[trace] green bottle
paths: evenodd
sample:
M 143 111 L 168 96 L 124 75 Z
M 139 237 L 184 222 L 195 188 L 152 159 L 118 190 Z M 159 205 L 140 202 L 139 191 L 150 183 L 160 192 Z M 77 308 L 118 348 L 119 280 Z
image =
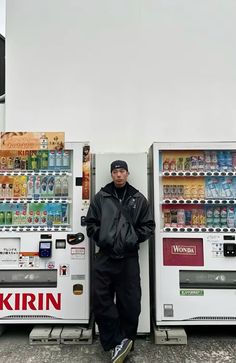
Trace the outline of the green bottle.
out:
M 40 158 L 41 162 L 40 169 L 45 170 L 49 169 L 48 168 L 48 152 L 47 150 L 43 150 L 42 152 L 41 150 L 41 154 Z
M 30 162 L 31 166 L 32 171 L 33 170 L 37 170 L 38 168 L 38 160 L 36 152 L 33 152 L 31 156 L 31 160 L 30 158 L 31 164 Z
M 7 211 L 6 214 L 6 225 L 11 225 L 12 223 L 12 212 L 11 211 Z
M 5 212 L 4 211 L 0 211 L 0 225 L 4 225 L 5 223 Z

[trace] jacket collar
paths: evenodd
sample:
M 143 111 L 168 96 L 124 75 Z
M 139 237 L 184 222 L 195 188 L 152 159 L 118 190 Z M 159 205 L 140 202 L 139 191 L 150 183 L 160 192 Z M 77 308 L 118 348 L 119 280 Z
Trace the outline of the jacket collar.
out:
M 114 182 L 110 182 L 112 183 L 109 183 L 105 186 L 102 188 L 101 187 L 101 191 L 102 191 L 110 195 L 114 195 Z M 127 195 L 132 196 L 133 196 L 139 192 L 139 191 L 127 182 L 126 181 L 127 191 Z

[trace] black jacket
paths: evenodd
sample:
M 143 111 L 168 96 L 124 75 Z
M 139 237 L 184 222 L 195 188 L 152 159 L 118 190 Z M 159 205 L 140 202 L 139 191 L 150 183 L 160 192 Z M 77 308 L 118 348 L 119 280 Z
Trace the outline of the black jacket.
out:
M 122 207 L 120 207 L 120 202 L 114 191 L 114 183 L 112 182 L 108 184 L 97 193 L 91 203 L 86 217 L 87 231 L 88 236 L 95 241 L 100 250 L 114 258 L 121 258 L 125 256 L 134 255 L 138 253 L 139 243 L 144 241 L 154 234 L 155 224 L 153 219 L 149 204 L 146 198 L 136 189 L 127 182 L 126 197 L 122 203 Z

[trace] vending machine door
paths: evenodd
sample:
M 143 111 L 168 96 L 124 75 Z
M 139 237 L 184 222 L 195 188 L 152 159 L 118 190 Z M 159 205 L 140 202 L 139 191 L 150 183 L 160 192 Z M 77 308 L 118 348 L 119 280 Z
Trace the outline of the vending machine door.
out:
M 88 210 L 90 194 L 90 149 L 88 143 L 65 143 L 63 149 L 49 149 L 50 145 L 58 143 L 58 139 L 45 132 L 40 140 L 40 150 L 14 150 L 10 152 L 0 149 L 0 289 L 0 322 L 5 323 L 17 322 L 58 323 L 79 323 L 88 324 L 90 316 L 90 277 L 89 272 L 90 250 L 85 226 L 83 222 Z
M 150 152 L 150 158 L 152 166 L 152 184 L 153 204 L 156 222 L 154 261 L 155 317 L 156 325 L 225 324 L 235 324 L 236 318 L 236 277 L 235 273 L 236 253 L 236 206 L 236 143 L 153 143 Z

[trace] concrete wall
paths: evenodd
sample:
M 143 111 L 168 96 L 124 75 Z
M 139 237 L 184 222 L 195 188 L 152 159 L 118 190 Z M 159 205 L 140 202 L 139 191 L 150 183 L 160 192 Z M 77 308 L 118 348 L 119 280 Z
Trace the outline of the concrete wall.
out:
M 236 66 L 236 0 L 230 0 L 72 0 L 7 0 L 6 41 L 7 39 L 6 130 L 65 130 L 67 140 L 90 140 L 94 152 L 145 152 L 153 141 L 227 141 L 236 139 Z

